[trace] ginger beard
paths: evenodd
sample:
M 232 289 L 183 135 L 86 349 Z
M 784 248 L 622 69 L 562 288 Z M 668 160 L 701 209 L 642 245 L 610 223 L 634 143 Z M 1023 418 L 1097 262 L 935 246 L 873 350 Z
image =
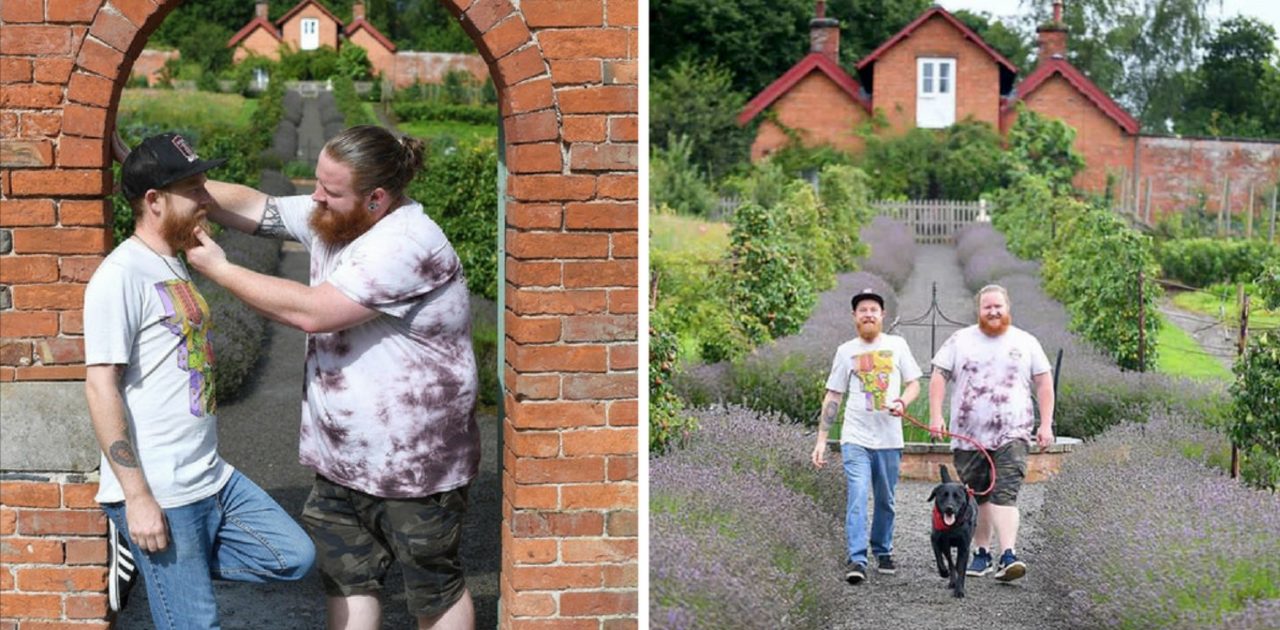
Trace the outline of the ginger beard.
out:
M 369 230 L 376 222 L 372 213 L 363 211 L 358 207 L 349 212 L 340 212 L 332 209 L 322 202 L 317 202 L 309 219 L 309 225 L 318 237 L 326 244 L 332 246 L 342 246 L 351 242 Z
M 857 325 L 858 333 L 861 339 L 868 342 L 872 341 L 880 334 L 882 324 L 880 318 L 870 317 L 858 318 Z
M 165 214 L 162 220 L 160 228 L 161 235 L 165 242 L 176 251 L 185 251 L 200 245 L 199 241 L 195 235 L 195 230 L 198 226 L 207 234 L 211 234 L 211 227 L 206 219 L 207 213 L 204 207 L 199 207 L 190 216 L 182 216 L 170 207 L 170 211 Z
M 980 317 L 978 323 L 981 331 L 991 337 L 997 337 L 1005 333 L 1011 324 L 1011 314 L 1007 311 L 999 315 L 988 316 Z

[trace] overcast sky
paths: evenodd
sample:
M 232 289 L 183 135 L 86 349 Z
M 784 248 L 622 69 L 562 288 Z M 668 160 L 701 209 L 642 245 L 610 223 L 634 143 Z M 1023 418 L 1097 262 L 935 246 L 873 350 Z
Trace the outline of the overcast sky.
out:
M 1280 33 L 1280 2 L 1273 0 L 1209 0 L 1207 11 L 1211 18 L 1219 20 L 1243 14 L 1250 17 L 1254 17 L 1270 24 Z M 1030 2 L 1052 5 L 1052 0 L 985 0 L 934 0 L 949 11 L 964 9 L 976 12 L 984 11 L 998 17 L 1014 16 L 1030 13 Z

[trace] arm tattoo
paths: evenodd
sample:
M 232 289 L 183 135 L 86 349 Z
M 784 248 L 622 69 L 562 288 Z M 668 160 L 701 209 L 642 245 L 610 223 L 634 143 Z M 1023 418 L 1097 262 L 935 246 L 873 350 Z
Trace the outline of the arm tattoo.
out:
M 131 468 L 139 468 L 137 457 L 130 442 L 123 439 L 115 442 L 109 448 L 109 453 L 112 461 L 124 467 Z
M 292 234 L 286 229 L 278 207 L 277 199 L 274 197 L 269 197 L 266 202 L 264 213 L 259 225 L 253 234 L 256 236 L 268 237 L 288 240 L 294 240 Z
M 820 421 L 820 432 L 826 432 L 832 425 L 838 412 L 839 407 L 839 403 L 835 401 L 830 401 L 827 404 L 822 413 Z

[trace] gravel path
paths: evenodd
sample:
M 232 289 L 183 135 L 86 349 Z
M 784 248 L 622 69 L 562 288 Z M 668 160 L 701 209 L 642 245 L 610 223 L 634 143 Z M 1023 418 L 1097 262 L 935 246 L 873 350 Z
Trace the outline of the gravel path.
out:
M 879 575 L 872 570 L 866 583 L 845 587 L 849 596 L 844 610 L 831 626 L 842 630 L 868 627 L 972 630 L 985 627 L 1033 630 L 1073 628 L 1059 604 L 1061 597 L 1052 586 L 1037 579 L 1036 556 L 1043 537 L 1039 521 L 1045 485 L 1024 485 L 1019 497 L 1021 524 L 1019 534 L 1019 555 L 1028 565 L 1028 574 L 1017 582 L 1005 584 L 988 577 L 967 579 L 966 598 L 957 601 L 946 588 L 946 580 L 937 575 L 930 542 L 930 504 L 926 499 L 934 482 L 902 481 L 897 485 L 894 554 L 899 567 L 895 575 Z M 920 245 L 913 274 L 899 294 L 901 315 L 904 320 L 922 315 L 931 304 L 933 283 L 937 281 L 938 301 L 942 312 L 956 321 L 974 321 L 972 294 L 963 284 L 954 248 L 946 245 Z M 923 368 L 931 359 L 929 326 L 901 326 L 896 332 L 906 338 Z M 939 325 L 935 342 L 939 346 L 956 327 Z

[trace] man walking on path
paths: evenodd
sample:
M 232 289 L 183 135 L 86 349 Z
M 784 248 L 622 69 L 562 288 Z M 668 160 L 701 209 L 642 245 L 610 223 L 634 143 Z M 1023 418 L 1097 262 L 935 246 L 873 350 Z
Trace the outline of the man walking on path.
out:
M 996 484 L 989 495 L 978 496 L 979 516 L 973 541 L 977 549 L 966 575 L 983 576 L 993 569 L 993 557 L 989 547 L 994 529 L 1002 554 L 993 576 L 1000 581 L 1013 581 L 1025 575 L 1026 565 L 1016 557 L 1016 543 L 1020 517 L 1016 502 L 1026 470 L 1028 449 L 1034 435 L 1041 449 L 1054 443 L 1052 428 L 1054 395 L 1050 364 L 1038 340 L 1030 334 L 1011 325 L 1010 303 L 1007 291 L 999 285 L 987 285 L 977 293 L 978 323 L 955 332 L 940 348 L 932 360 L 934 369 L 929 384 L 930 430 L 934 437 L 941 437 L 945 425 L 942 409 L 948 381 L 955 381 L 950 404 L 951 433 L 975 440 L 994 457 Z M 980 491 L 991 485 L 989 462 L 971 443 L 952 438 L 954 464 L 962 480 L 973 490 Z M 1041 415 L 1036 429 L 1032 386 Z
M 867 505 L 869 492 L 873 492 L 875 504 L 869 541 L 880 573 L 892 574 L 897 570 L 893 558 L 894 497 L 904 442 L 900 417 L 919 394 L 921 371 L 903 338 L 881 332 L 884 316 L 884 299 L 872 289 L 865 289 L 852 297 L 851 304 L 858 337 L 843 344 L 836 351 L 823 400 L 816 443 L 811 456 L 812 463 L 819 468 L 825 465 L 826 441 L 843 399 L 848 394 L 840 440 L 842 460 L 847 482 L 846 534 L 847 540 L 846 581 L 856 585 L 865 580 L 868 559 Z
M 138 571 L 144 574 L 152 618 L 158 628 L 216 628 L 219 618 L 211 579 L 259 582 L 302 579 L 314 562 L 314 547 L 303 530 L 271 497 L 220 457 L 217 446 L 216 405 L 210 311 L 176 252 L 194 246 L 193 230 L 203 219 L 210 200 L 204 173 L 225 160 L 201 160 L 181 136 L 170 133 L 147 138 L 126 158 L 122 170 L 122 190 L 134 209 L 136 231 L 108 255 L 89 282 L 85 295 L 86 396 L 95 433 L 103 453 L 98 497 L 109 519 L 109 609 L 119 611 Z
M 471 345 L 469 297 L 460 260 L 441 230 L 404 191 L 423 164 L 423 142 L 409 137 L 399 139 L 380 127 L 360 126 L 341 132 L 323 147 L 316 169 L 316 190 L 312 195 L 277 198 L 243 186 L 210 181 L 213 220 L 233 228 L 263 236 L 299 241 L 311 254 L 310 286 L 257 273 L 232 264 L 204 231 L 196 230 L 201 246 L 187 252 L 194 267 L 269 318 L 308 332 L 299 459 L 318 473 L 302 516 L 313 537 L 328 600 L 329 628 L 378 628 L 382 612 L 378 594 L 391 563 L 397 561 L 404 573 L 408 604 L 420 628 L 471 628 L 475 615 L 458 554 L 468 486 L 479 470 L 480 441 L 474 415 L 478 377 Z

